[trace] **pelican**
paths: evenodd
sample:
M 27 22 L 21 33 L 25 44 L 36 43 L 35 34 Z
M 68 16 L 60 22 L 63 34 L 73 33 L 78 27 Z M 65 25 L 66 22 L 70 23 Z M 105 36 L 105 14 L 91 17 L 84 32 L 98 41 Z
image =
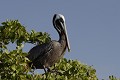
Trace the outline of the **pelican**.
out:
M 27 54 L 27 58 L 32 62 L 29 63 L 29 67 L 30 66 L 35 69 L 44 69 L 45 73 L 46 71 L 46 67 L 49 71 L 49 67 L 53 66 L 56 62 L 58 62 L 64 55 L 67 48 L 69 53 L 70 51 L 70 46 L 68 37 L 67 32 L 65 21 L 65 19 L 63 15 L 61 14 L 54 14 L 53 19 L 53 25 L 54 27 L 57 31 L 59 35 L 59 39 L 58 41 L 54 40 L 51 40 L 50 42 L 39 45 L 38 45 L 34 47 L 30 50 L 28 56 Z

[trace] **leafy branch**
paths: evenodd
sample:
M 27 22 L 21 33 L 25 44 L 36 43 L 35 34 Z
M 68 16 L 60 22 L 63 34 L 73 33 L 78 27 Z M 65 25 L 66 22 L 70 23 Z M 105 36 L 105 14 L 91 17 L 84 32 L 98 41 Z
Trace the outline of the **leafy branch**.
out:
M 0 80 L 2 79 L 3 80 L 98 80 L 97 76 L 96 75 L 96 70 L 91 66 L 86 65 L 76 60 L 68 60 L 64 58 L 59 61 L 59 62 L 55 64 L 55 66 L 50 67 L 50 69 L 56 71 L 54 72 L 49 72 L 42 74 L 30 74 L 27 72 L 31 71 L 31 69 L 28 65 L 27 63 L 29 62 L 28 58 L 26 58 L 27 52 L 23 52 L 22 49 L 24 48 L 24 44 L 22 43 L 40 44 L 49 42 L 51 39 L 48 33 L 44 32 L 37 32 L 33 30 L 30 33 L 26 31 L 25 27 L 17 20 L 8 20 L 6 21 L 1 23 L 0 30 Z M 13 43 L 17 45 L 15 50 L 8 51 L 7 46 L 9 43 Z M 117 80 L 117 78 L 113 76 L 110 76 L 109 79 L 112 80 Z

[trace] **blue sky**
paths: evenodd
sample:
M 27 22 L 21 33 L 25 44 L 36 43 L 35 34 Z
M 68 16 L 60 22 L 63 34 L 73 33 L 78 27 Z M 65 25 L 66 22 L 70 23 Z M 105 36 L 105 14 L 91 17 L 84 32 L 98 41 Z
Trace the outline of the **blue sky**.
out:
M 69 0 L 44 1 L 36 0 L 32 1 L 18 0 L 20 1 L 14 0 L 1 0 L 0 3 L 0 22 L 2 22 L 6 20 L 7 19 L 13 19 L 11 20 L 17 19 L 25 26 L 28 31 L 32 30 L 33 29 L 37 31 L 47 32 L 52 35 L 50 35 L 52 39 L 58 39 L 58 35 L 52 24 L 52 18 L 55 13 L 60 13 L 64 15 L 66 19 L 67 30 L 68 32 L 71 47 L 71 51 L 69 55 L 68 51 L 65 56 L 66 58 L 71 59 L 76 59 L 86 64 L 91 65 L 97 70 L 97 74 L 99 78 L 99 79 L 104 78 L 104 79 L 108 78 L 109 75 L 115 75 L 116 77 L 120 77 L 120 61 L 119 63 L 120 57 L 120 1 L 118 0 L 80 0 L 72 1 L 74 0 L 68 1 Z M 30 51 L 28 50 L 34 46 L 25 45 L 25 51 Z

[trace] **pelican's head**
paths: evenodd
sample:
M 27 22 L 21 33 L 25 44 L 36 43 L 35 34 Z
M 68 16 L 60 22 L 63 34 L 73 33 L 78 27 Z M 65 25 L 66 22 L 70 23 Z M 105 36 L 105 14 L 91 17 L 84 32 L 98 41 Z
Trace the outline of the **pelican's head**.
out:
M 65 21 L 65 19 L 63 15 L 59 14 L 55 14 L 53 18 L 53 24 L 56 30 L 58 31 L 59 35 L 65 35 L 66 40 L 67 44 L 68 52 L 70 52 L 70 46 L 68 37 L 67 32 Z

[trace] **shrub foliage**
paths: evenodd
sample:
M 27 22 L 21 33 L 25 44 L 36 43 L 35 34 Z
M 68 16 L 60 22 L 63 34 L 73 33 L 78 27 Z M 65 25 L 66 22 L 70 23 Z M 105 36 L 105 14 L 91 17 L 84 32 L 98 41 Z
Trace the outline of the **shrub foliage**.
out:
M 47 42 L 49 42 L 51 39 L 48 33 L 44 32 L 36 32 L 33 30 L 32 29 L 30 33 L 26 31 L 25 27 L 17 20 L 8 20 L 6 21 L 1 23 L 0 30 L 0 80 L 2 79 L 3 80 L 97 80 L 96 71 L 92 66 L 89 66 L 85 64 L 78 62 L 80 61 L 74 60 L 68 60 L 64 58 L 60 60 L 60 61 L 50 68 L 52 71 L 53 72 L 49 72 L 41 74 L 31 74 L 27 73 L 31 71 L 31 69 L 27 64 L 29 61 L 29 59 L 25 57 L 27 54 L 28 53 L 21 50 L 24 48 L 24 43 L 37 44 L 41 44 Z M 16 44 L 16 49 L 10 51 L 7 47 L 9 43 L 13 43 Z M 109 78 L 112 79 L 112 77 Z

